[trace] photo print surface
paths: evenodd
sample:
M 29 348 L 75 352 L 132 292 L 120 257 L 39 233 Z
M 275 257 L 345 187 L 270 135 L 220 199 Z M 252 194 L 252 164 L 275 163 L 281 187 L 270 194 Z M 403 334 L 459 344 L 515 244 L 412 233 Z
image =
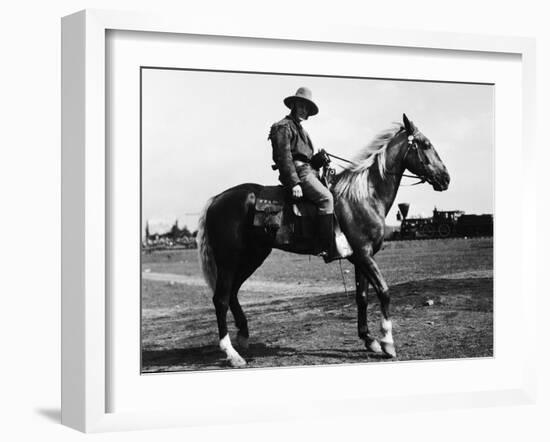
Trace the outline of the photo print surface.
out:
M 494 87 L 489 84 L 475 84 L 174 69 L 141 68 L 141 373 L 361 363 L 437 359 L 491 357 L 493 353 L 493 207 L 494 185 Z

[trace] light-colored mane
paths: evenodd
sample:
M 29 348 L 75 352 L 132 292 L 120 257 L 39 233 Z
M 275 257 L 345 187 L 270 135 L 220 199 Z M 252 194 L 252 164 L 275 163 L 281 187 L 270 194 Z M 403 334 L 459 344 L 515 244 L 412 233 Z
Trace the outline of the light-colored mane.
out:
M 386 155 L 388 146 L 390 142 L 404 127 L 397 122 L 394 126 L 378 134 L 363 150 L 355 159 L 354 164 L 350 165 L 337 175 L 333 187 L 334 194 L 336 198 L 342 197 L 358 201 L 363 201 L 369 196 L 368 175 L 370 170 L 373 166 L 377 168 L 381 177 L 385 179 L 386 173 Z

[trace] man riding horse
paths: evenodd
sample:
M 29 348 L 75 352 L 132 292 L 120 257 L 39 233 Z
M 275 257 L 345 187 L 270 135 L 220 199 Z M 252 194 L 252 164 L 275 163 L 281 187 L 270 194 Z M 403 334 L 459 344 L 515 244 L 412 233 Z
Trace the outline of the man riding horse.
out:
M 301 122 L 319 111 L 307 89 L 301 87 L 295 95 L 285 99 L 285 104 L 293 110 L 288 117 L 273 125 L 270 135 L 273 146 L 273 158 L 279 167 L 281 182 L 296 197 L 305 196 L 316 202 L 322 226 L 321 234 L 327 248 L 333 209 L 343 233 L 349 241 L 351 252 L 346 258 L 355 266 L 358 337 L 363 340 L 367 351 L 378 353 L 383 352 L 390 357 L 396 356 L 390 312 L 390 289 L 374 257 L 383 245 L 385 220 L 395 200 L 405 169 L 431 185 L 435 191 L 445 191 L 451 182 L 448 171 L 429 139 L 403 113 L 403 124 L 382 132 L 363 149 L 353 166 L 345 168 L 331 179 L 331 185 L 336 197 L 335 204 L 329 191 L 321 184 L 313 163 L 319 154 L 314 155 L 311 141 L 301 126 Z M 219 345 L 232 367 L 244 367 L 247 363 L 232 345 L 228 332 L 227 313 L 231 309 L 237 329 L 237 343 L 243 349 L 247 348 L 249 335 L 248 322 L 238 299 L 240 287 L 262 264 L 274 248 L 294 253 L 311 254 L 310 249 L 304 250 L 298 242 L 285 243 L 267 239 L 265 235 L 255 235 L 254 212 L 263 192 L 269 187 L 254 183 L 244 183 L 228 189 L 212 197 L 208 202 L 199 220 L 197 239 L 200 264 L 206 281 L 212 291 L 218 329 Z M 367 319 L 368 289 L 371 284 L 379 299 L 382 316 L 380 324 L 382 335 L 378 340 L 369 330 Z
M 314 155 L 314 148 L 309 136 L 302 126 L 301 122 L 318 113 L 318 106 L 313 102 L 311 92 L 308 88 L 300 87 L 294 95 L 285 98 L 283 102 L 292 111 L 285 118 L 273 124 L 268 138 L 272 143 L 274 167 L 279 170 L 279 180 L 293 198 L 298 199 L 304 197 L 316 205 L 318 214 L 317 234 L 319 243 L 318 256 L 329 256 L 333 242 L 333 221 L 334 205 L 333 196 L 329 189 L 322 183 L 319 177 L 319 170 L 325 163 L 325 155 L 322 151 Z

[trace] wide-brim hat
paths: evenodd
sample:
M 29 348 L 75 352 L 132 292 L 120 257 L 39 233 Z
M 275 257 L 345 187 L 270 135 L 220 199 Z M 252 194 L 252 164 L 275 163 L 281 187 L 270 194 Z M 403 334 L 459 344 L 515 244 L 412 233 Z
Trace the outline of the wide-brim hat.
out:
M 309 111 L 309 115 L 316 115 L 319 111 L 318 106 L 313 102 L 311 90 L 305 87 L 301 87 L 296 91 L 295 95 L 289 96 L 284 99 L 284 104 L 290 109 L 292 109 L 295 102 L 300 101 L 304 102 L 307 104 Z

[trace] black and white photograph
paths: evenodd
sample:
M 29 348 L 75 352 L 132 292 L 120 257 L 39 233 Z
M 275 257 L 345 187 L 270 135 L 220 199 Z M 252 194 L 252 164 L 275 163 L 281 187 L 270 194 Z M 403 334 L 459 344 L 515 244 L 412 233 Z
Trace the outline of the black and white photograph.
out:
M 494 91 L 491 84 L 183 69 L 152 66 L 141 68 L 141 233 L 141 373 L 149 373 L 348 364 L 493 357 Z
M 0 18 L 3 47 L 2 92 L 2 321 L 3 351 L 1 440 L 74 442 L 92 439 L 111 442 L 352 441 L 444 442 L 549 440 L 550 395 L 548 338 L 550 302 L 545 284 L 550 246 L 548 193 L 550 91 L 550 27 L 544 2 L 436 2 L 432 0 L 380 2 L 250 1 L 159 2 L 122 0 L 77 2 L 25 0 L 5 3 Z

